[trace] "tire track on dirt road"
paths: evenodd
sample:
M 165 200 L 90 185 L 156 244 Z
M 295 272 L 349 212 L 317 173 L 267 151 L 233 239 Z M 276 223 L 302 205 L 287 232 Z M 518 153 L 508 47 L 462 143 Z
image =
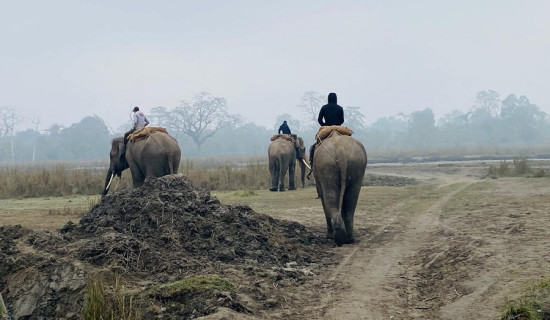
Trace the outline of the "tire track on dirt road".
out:
M 332 285 L 341 289 L 337 291 L 328 291 L 322 298 L 316 312 L 312 312 L 310 319 L 371 319 L 375 320 L 384 319 L 410 319 L 420 315 L 416 309 L 404 307 L 411 303 L 404 300 L 403 295 L 399 295 L 403 288 L 396 287 L 400 275 L 405 267 L 402 263 L 407 257 L 415 254 L 425 245 L 431 234 L 436 233 L 440 224 L 439 218 L 444 204 L 457 194 L 469 186 L 473 182 L 462 182 L 435 200 L 433 204 L 425 211 L 413 212 L 400 210 L 406 203 L 398 203 L 388 210 L 396 215 L 388 215 L 378 232 L 370 237 L 352 246 L 342 247 L 337 249 L 349 250 L 340 264 L 336 267 L 328 281 Z M 360 225 L 367 225 L 363 221 Z

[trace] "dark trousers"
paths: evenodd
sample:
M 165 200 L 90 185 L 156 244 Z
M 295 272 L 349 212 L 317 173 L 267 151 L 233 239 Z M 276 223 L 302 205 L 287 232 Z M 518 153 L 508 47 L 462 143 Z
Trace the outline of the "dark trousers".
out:
M 133 128 L 131 129 L 125 133 L 123 138 L 124 144 L 125 146 L 128 140 L 128 136 L 137 130 L 134 129 L 136 128 Z
M 313 162 L 315 147 L 316 143 L 312 144 L 309 150 L 309 160 L 311 168 L 313 168 Z

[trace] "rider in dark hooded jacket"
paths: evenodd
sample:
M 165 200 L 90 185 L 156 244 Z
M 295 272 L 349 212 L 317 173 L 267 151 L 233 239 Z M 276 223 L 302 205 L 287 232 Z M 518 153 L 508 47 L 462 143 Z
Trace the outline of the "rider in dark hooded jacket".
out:
M 328 96 L 328 103 L 323 106 L 322 107 L 319 113 L 318 119 L 318 123 L 322 126 L 330 126 L 335 125 L 340 126 L 344 121 L 344 115 L 343 108 L 337 104 L 337 95 L 334 93 L 330 93 Z
M 322 126 L 330 126 L 334 125 L 339 126 L 343 124 L 344 120 L 344 112 L 342 107 L 337 104 L 337 97 L 336 93 L 331 92 L 328 96 L 328 103 L 322 106 L 319 113 L 318 119 L 318 123 Z M 310 164 L 313 169 L 313 159 L 315 147 L 315 142 L 310 149 Z M 311 169 L 307 176 L 308 180 L 312 172 Z

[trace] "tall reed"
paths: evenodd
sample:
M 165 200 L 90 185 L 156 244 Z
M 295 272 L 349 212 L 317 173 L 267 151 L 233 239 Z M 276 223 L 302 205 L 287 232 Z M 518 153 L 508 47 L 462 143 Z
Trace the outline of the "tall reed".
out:
M 100 194 L 104 186 L 107 171 L 109 163 L 82 163 L 78 164 L 72 163 L 56 163 L 50 164 L 0 167 L 0 199 L 76 195 L 96 195 Z M 235 157 L 219 159 L 184 159 L 180 164 L 178 172 L 188 177 L 195 186 L 212 190 L 252 190 L 267 189 L 272 185 L 267 161 L 267 157 L 261 157 L 239 158 Z M 131 178 L 130 169 L 122 173 L 122 178 L 118 187 L 131 187 Z M 301 187 L 299 180 L 300 171 L 297 164 L 295 176 L 296 187 Z M 311 181 L 306 181 L 307 185 L 313 185 Z M 285 182 L 288 186 L 288 176 Z M 120 182 L 115 181 L 114 185 Z

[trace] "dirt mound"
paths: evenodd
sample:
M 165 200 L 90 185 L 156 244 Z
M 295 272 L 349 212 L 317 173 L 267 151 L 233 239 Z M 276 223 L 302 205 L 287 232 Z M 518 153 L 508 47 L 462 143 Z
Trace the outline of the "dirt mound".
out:
M 314 234 L 298 223 L 274 219 L 264 214 L 257 213 L 247 206 L 228 206 L 222 204 L 207 191 L 194 188 L 188 179 L 181 175 L 171 175 L 160 178 L 146 179 L 143 187 L 124 190 L 106 196 L 77 224 L 70 222 L 57 233 L 30 230 L 17 226 L 0 227 L 0 287 L 8 308 L 15 318 L 36 319 L 43 317 L 77 319 L 81 316 L 86 294 L 86 282 L 100 277 L 108 283 L 119 276 L 127 289 L 134 293 L 134 306 L 141 309 L 141 316 L 146 319 L 161 315 L 166 318 L 193 318 L 212 313 L 220 306 L 240 312 L 255 313 L 278 307 L 273 299 L 275 287 L 305 283 L 321 266 L 334 263 L 334 255 L 326 249 L 335 246 L 319 232 Z M 152 290 L 159 285 L 168 285 L 203 275 L 208 279 L 219 277 L 231 285 L 218 288 L 203 280 L 203 286 L 181 287 L 168 293 L 163 289 Z

